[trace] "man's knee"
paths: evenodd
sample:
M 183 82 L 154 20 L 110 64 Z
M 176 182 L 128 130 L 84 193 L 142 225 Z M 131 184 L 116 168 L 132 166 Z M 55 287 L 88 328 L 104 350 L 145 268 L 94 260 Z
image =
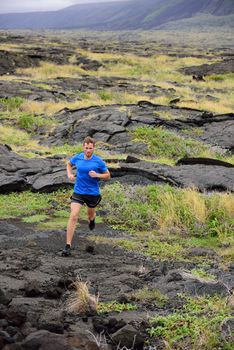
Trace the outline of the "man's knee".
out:
M 70 220 L 74 222 L 77 222 L 79 215 L 78 213 L 73 213 L 73 211 L 70 215 Z

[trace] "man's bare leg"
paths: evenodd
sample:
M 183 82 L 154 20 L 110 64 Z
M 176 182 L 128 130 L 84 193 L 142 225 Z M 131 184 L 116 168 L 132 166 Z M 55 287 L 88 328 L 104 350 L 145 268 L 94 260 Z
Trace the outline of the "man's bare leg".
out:
M 94 220 L 96 216 L 96 209 L 94 208 L 88 208 L 88 217 L 89 221 Z
M 67 226 L 67 231 L 66 242 L 68 245 L 72 245 L 71 244 L 75 230 L 81 207 L 82 207 L 82 205 L 78 203 L 73 203 L 75 202 L 71 203 L 71 211 Z
M 89 223 L 89 227 L 91 231 L 92 230 L 95 228 L 95 224 L 96 210 L 95 208 L 88 208 L 87 211 Z

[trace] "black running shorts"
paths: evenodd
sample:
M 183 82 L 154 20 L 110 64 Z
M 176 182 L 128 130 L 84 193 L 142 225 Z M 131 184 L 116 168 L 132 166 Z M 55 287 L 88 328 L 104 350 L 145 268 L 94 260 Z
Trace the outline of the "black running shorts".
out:
M 89 208 L 95 208 L 100 202 L 102 198 L 101 195 L 93 196 L 95 195 L 88 195 L 73 193 L 71 197 L 70 198 L 72 203 L 78 203 L 82 205 L 86 204 Z

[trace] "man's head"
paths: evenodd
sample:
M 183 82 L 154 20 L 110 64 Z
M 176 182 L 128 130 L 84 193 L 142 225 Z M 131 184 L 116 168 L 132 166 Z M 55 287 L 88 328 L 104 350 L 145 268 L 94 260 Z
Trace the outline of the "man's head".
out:
M 84 139 L 83 144 L 83 148 L 85 156 L 87 159 L 91 158 L 93 154 L 95 146 L 95 140 L 89 136 L 88 136 Z

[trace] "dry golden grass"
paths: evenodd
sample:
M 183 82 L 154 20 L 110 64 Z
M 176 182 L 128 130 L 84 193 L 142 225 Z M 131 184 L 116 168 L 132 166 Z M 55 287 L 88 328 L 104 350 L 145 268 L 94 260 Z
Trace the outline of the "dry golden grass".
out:
M 18 82 L 23 80 L 19 80 L 19 78 L 13 75 L 12 75 L 5 74 L 4 76 L 3 74 L 0 78 L 1 81 L 16 81 Z
M 234 215 L 234 197 L 231 193 L 216 194 L 211 197 L 208 202 L 206 197 L 201 194 L 194 188 L 182 189 L 179 195 L 172 192 L 167 192 L 159 194 L 158 198 L 160 203 L 160 209 L 158 213 L 157 223 L 161 232 L 167 232 L 171 227 L 185 228 L 190 226 L 194 220 L 199 224 L 205 224 L 216 211 L 218 218 L 221 214 L 222 219 L 227 222 L 233 219 Z M 217 233 L 222 236 L 223 234 L 230 235 L 230 233 L 223 226 L 222 232 L 225 233 L 218 232 L 219 228 L 217 226 Z
M 221 264 L 223 269 L 228 268 L 226 267 L 230 266 L 230 262 L 233 262 L 234 258 L 234 242 L 232 239 L 231 245 L 229 241 L 225 243 L 230 245 L 228 248 L 223 247 L 220 249 L 219 250 L 219 254 L 222 259 L 222 262 L 219 263 Z M 229 240 L 230 241 L 230 237 Z
M 116 92 L 111 93 L 110 99 L 104 100 L 100 97 L 98 93 L 90 92 L 87 97 L 83 98 L 82 100 L 78 100 L 73 102 L 60 102 L 48 101 L 44 102 L 30 101 L 25 101 L 20 107 L 20 111 L 33 114 L 45 114 L 51 117 L 55 113 L 65 108 L 75 109 L 84 108 L 92 106 L 102 106 L 114 104 L 134 104 L 141 100 L 146 100 L 150 101 L 150 98 L 143 95 L 141 96 L 127 93 L 127 92 Z M 168 101 L 168 99 L 163 97 L 158 99 L 161 100 L 161 103 Z M 158 100 L 157 98 L 152 100 L 155 104 Z
M 205 77 L 205 81 L 197 82 L 191 80 L 189 85 L 177 87 L 175 85 L 176 92 L 182 100 L 189 100 L 178 103 L 178 106 L 195 108 L 210 111 L 217 114 L 228 113 L 232 113 L 234 109 L 234 73 L 219 75 L 212 75 Z M 211 101 L 204 96 L 210 94 L 215 97 L 220 101 Z M 203 94 L 204 98 L 198 98 L 193 91 L 194 89 L 198 90 L 200 95 Z
M 25 75 L 25 78 L 31 79 L 31 78 L 35 79 L 39 81 L 41 80 L 52 79 L 59 77 L 71 77 L 75 78 L 78 77 L 83 74 L 87 74 L 87 71 L 85 71 L 81 68 L 79 66 L 71 65 L 58 65 L 46 62 L 42 62 L 39 67 L 27 68 L 21 69 L 23 68 L 18 68 L 17 71 L 18 74 Z
M 17 73 L 23 74 L 26 81 L 32 78 L 39 81 L 59 77 L 79 77 L 84 74 L 94 76 L 110 77 L 115 76 L 133 78 L 137 79 L 137 84 L 142 84 L 146 86 L 149 84 L 154 84 L 160 86 L 165 89 L 174 88 L 176 91 L 174 95 L 182 100 L 177 106 L 206 110 L 218 114 L 232 112 L 234 107 L 233 98 L 234 83 L 233 74 L 228 74 L 220 76 L 215 75 L 206 77 L 205 81 L 199 82 L 193 81 L 191 77 L 182 74 L 177 70 L 184 67 L 200 65 L 204 63 L 211 63 L 218 60 L 214 57 L 211 59 L 208 54 L 207 58 L 187 57 L 182 58 L 169 56 L 164 54 L 159 54 L 149 57 L 140 57 L 133 54 L 95 53 L 77 48 L 77 52 L 89 58 L 104 62 L 104 66 L 99 69 L 98 72 L 88 71 L 84 71 L 82 68 L 72 64 L 76 59 L 75 55 L 71 56 L 70 61 L 71 64 L 65 65 L 56 65 L 52 63 L 44 62 L 39 67 L 23 69 L 18 69 Z M 106 105 L 114 103 L 122 104 L 135 103 L 143 99 L 158 104 L 163 104 L 168 105 L 170 99 L 167 95 L 153 98 L 145 96 L 143 91 L 141 95 L 124 92 L 118 92 L 108 91 L 109 97 L 104 99 L 98 93 L 88 93 L 86 97 L 82 95 L 82 101 L 78 101 L 73 103 L 64 102 L 58 103 L 48 102 L 44 103 L 28 102 L 22 105 L 22 110 L 31 113 L 46 113 L 50 115 L 65 107 L 72 108 L 83 108 L 96 105 Z M 220 100 L 216 102 L 210 101 L 209 99 L 197 97 L 196 94 L 206 96 L 208 89 L 214 89 L 213 96 Z M 16 80 L 15 76 L 6 76 L 1 77 L 4 80 Z M 194 88 L 199 89 L 198 92 L 194 93 Z M 224 92 L 220 93 L 221 88 Z
M 108 54 L 107 56 L 105 53 L 103 58 L 102 55 L 104 54 L 98 54 L 86 53 L 90 58 L 94 58 L 99 60 L 103 60 L 108 59 L 114 61 L 101 68 L 100 68 L 97 74 L 101 76 L 109 76 L 132 77 L 136 77 L 142 82 L 145 80 L 153 82 L 162 85 L 163 83 L 166 88 L 171 81 L 187 82 L 191 78 L 183 75 L 176 71 L 180 68 L 192 65 L 198 65 L 209 62 L 207 59 L 205 59 L 190 57 L 182 58 L 180 59 L 165 55 L 155 55 L 151 57 L 139 57 L 135 55 L 131 54 L 126 54 L 121 56 L 113 54 L 112 55 Z
M 88 288 L 87 282 L 82 282 L 79 278 L 72 284 L 74 284 L 75 290 L 70 296 L 67 301 L 66 306 L 66 310 L 72 313 L 75 313 L 81 315 L 87 315 L 91 313 L 97 312 L 98 297 L 95 296 L 90 294 Z
M 219 75 L 209 75 L 205 77 L 205 81 L 203 82 L 202 80 L 201 84 L 197 83 L 197 86 L 205 86 L 212 89 L 223 89 L 227 90 L 231 89 L 233 93 L 234 85 L 234 73 L 227 73 L 229 74 Z
M 195 189 L 190 189 L 182 190 L 182 197 L 183 205 L 188 208 L 191 213 L 196 219 L 199 223 L 200 222 L 204 223 L 206 219 L 207 215 L 207 211 L 204 197 L 201 196 L 199 192 Z
M 158 225 L 160 229 L 159 231 L 162 232 L 166 232 L 169 227 L 175 227 L 179 226 L 180 221 L 179 218 L 176 213 L 177 213 L 176 206 L 177 208 L 177 201 L 173 193 L 167 192 L 161 195 L 157 196 L 160 202 L 160 212 L 157 221 Z
M 123 56 L 124 55 L 109 53 L 97 53 L 85 50 L 79 48 L 75 51 L 80 54 L 94 60 L 100 61 L 102 62 L 108 60 L 121 60 Z
M 25 146 L 29 147 L 36 148 L 38 147 L 38 143 L 35 141 L 30 139 L 30 135 L 25 132 L 21 130 L 18 130 L 12 127 L 8 126 L 4 126 L 0 125 L 0 142 L 4 144 L 8 144 L 16 148 L 18 147 Z
M 21 51 L 22 49 L 19 45 L 15 44 L 9 44 L 11 43 L 5 44 L 7 43 L 1 43 L 0 48 L 0 50 L 11 51 L 15 52 L 17 51 Z
M 40 155 L 31 152 L 25 153 L 25 151 L 29 149 L 37 151 L 41 151 L 43 157 L 43 153 L 49 154 L 51 151 L 50 147 L 40 145 L 36 140 L 31 139 L 31 135 L 26 132 L 22 130 L 20 130 L 10 126 L 1 126 L 0 124 L 0 143 L 5 144 L 7 144 L 11 146 L 14 152 L 17 152 L 18 154 L 22 154 L 23 157 L 40 157 Z
M 221 101 L 223 102 L 215 102 L 204 99 L 201 99 L 197 101 L 189 101 L 179 102 L 177 105 L 177 106 L 182 107 L 186 107 L 196 109 L 213 112 L 213 113 L 218 114 L 229 113 L 233 113 L 233 108 L 231 107 L 229 107 L 229 101 L 227 106 L 225 104 L 222 97 Z
M 145 98 L 145 100 L 149 100 L 151 102 L 155 104 L 164 105 L 168 105 L 171 99 L 170 97 L 166 96 L 158 96 L 160 97 L 156 97 L 152 99 Z
M 234 218 L 234 195 L 229 193 L 226 193 L 222 194 L 218 194 L 216 195 L 218 199 L 215 204 L 216 207 L 219 212 L 224 212 L 226 216 L 227 216 L 231 219 Z
M 55 113 L 61 110 L 66 107 L 71 106 L 71 104 L 70 103 L 62 102 L 56 102 L 52 101 L 40 102 L 27 100 L 20 106 L 20 110 L 23 112 L 29 113 L 32 114 L 46 114 L 47 116 L 51 116 Z

